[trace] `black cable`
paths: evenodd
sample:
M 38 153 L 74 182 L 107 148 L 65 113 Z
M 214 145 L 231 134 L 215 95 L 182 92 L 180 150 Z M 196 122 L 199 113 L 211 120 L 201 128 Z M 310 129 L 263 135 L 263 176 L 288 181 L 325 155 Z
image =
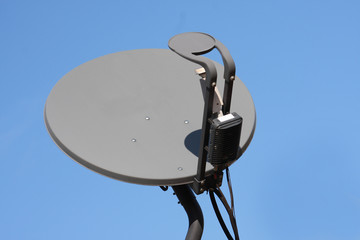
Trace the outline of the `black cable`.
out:
M 233 240 L 233 239 L 223 219 L 220 212 L 214 196 L 214 192 L 210 190 L 209 192 L 211 201 L 216 215 L 221 226 L 225 234 L 229 240 Z
M 214 189 L 209 190 L 210 194 L 210 198 L 216 215 L 221 226 L 225 234 L 229 240 L 233 240 L 233 238 L 230 233 L 222 217 L 215 199 L 214 196 L 214 192 L 221 201 L 227 212 L 229 216 L 230 222 L 232 226 L 235 238 L 235 240 L 240 240 L 239 236 L 235 217 L 234 208 L 234 201 L 232 188 L 231 183 L 231 181 L 228 168 L 226 168 L 226 172 L 229 189 L 231 201 L 231 208 L 229 205 L 225 197 L 220 188 L 217 187 Z
M 232 227 L 234 232 L 235 238 L 235 240 L 239 240 L 239 236 L 237 227 L 236 220 L 233 214 L 233 212 L 230 207 L 224 195 L 220 189 L 219 187 L 215 192 L 216 194 L 219 198 L 223 204 L 225 208 L 228 213 Z
M 230 175 L 228 167 L 226 169 L 226 174 L 228 185 L 229 190 L 231 199 L 231 210 L 233 211 L 233 215 L 235 216 L 235 212 L 234 199 L 233 195 L 232 186 Z

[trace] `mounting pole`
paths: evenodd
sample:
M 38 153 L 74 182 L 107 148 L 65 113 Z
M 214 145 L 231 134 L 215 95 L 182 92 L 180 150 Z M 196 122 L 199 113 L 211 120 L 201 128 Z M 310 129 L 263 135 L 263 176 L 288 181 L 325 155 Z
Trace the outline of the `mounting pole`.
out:
M 181 185 L 177 186 L 172 186 L 173 189 L 180 202 L 184 208 L 188 216 L 189 222 L 189 226 L 187 234 L 185 239 L 188 240 L 200 240 L 203 232 L 203 229 L 204 223 L 202 211 L 199 205 L 193 192 L 189 186 L 190 185 Z

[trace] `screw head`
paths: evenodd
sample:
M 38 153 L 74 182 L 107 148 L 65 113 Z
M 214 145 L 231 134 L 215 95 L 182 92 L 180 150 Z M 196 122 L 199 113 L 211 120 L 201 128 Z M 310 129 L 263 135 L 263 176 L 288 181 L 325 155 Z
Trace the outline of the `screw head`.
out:
M 214 81 L 211 85 L 213 86 L 211 87 L 215 87 L 216 85 L 216 83 Z
M 131 139 L 132 142 L 136 142 L 137 140 L 134 138 Z
M 184 169 L 182 167 L 178 167 L 178 170 L 181 171 Z
M 187 120 L 184 121 L 185 124 L 189 124 L 189 121 Z
M 231 81 L 235 80 L 235 76 L 231 76 L 230 79 Z
M 150 117 L 146 116 L 145 119 L 146 120 L 150 120 Z

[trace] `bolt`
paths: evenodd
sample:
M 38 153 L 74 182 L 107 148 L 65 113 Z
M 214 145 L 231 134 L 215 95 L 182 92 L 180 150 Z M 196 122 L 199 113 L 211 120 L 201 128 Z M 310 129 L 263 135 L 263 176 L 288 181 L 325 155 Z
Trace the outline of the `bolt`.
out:
M 216 83 L 214 81 L 211 85 L 213 86 L 211 87 L 215 87 L 216 85 Z
M 236 80 L 235 79 L 235 76 L 231 76 L 230 79 L 232 81 Z
M 134 138 L 130 140 L 133 142 L 135 142 L 138 141 Z
M 150 120 L 150 117 L 146 116 L 145 119 L 146 120 Z
M 178 167 L 178 170 L 181 171 L 184 169 L 182 167 Z
M 189 124 L 189 121 L 187 120 L 184 121 L 185 124 Z

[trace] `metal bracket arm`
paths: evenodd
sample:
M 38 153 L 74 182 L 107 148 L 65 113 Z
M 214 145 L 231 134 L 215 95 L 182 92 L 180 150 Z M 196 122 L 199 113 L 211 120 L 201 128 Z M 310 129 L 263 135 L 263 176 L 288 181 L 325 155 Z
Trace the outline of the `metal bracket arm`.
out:
M 232 91 L 233 80 L 235 79 L 235 64 L 227 48 L 219 41 L 207 34 L 201 33 L 184 33 L 175 36 L 168 41 L 169 48 L 176 53 L 185 58 L 200 65 L 205 69 L 206 75 L 206 84 L 205 101 L 203 114 L 202 131 L 199 153 L 197 172 L 196 176 L 194 180 L 193 188 L 196 194 L 200 194 L 206 190 L 204 182 L 205 180 L 205 170 L 207 159 L 210 129 L 210 124 L 209 120 L 213 118 L 213 108 L 214 94 L 217 78 L 217 73 L 215 65 L 210 59 L 200 56 L 211 51 L 215 48 L 217 48 L 222 57 L 224 65 L 224 74 L 225 84 L 223 100 L 224 103 L 223 110 L 224 115 L 230 112 L 230 108 Z

